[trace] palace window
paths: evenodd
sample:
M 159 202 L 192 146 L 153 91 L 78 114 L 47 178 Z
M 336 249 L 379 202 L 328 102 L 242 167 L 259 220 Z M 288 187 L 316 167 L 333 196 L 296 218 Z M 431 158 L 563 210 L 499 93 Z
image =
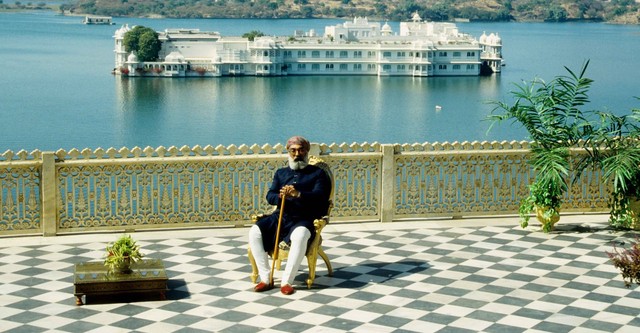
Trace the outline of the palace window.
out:
M 306 51 L 297 51 L 298 58 L 306 58 Z
M 439 51 L 439 56 L 442 57 L 447 57 L 447 52 L 445 51 L 443 52 L 442 50 L 440 53 Z
M 354 51 L 354 58 L 361 58 L 362 56 L 362 51 Z
M 453 68 L 453 70 L 460 70 L 461 68 L 459 64 L 456 64 L 452 66 Z
M 362 64 L 354 64 L 353 66 L 353 70 L 356 71 L 361 71 L 362 69 Z
M 325 57 L 328 58 L 333 58 L 334 56 L 334 51 L 326 51 L 325 53 Z
M 367 68 L 369 71 L 376 70 L 376 64 L 369 64 L 368 63 Z
M 315 71 L 319 71 L 319 64 L 312 64 L 312 70 Z
M 473 64 L 467 64 L 467 70 L 475 70 L 475 65 Z
M 387 51 L 386 51 L 384 52 L 383 53 L 383 58 L 390 58 L 391 56 L 391 52 Z
M 326 64 L 325 67 L 326 70 L 333 70 L 334 68 L 334 64 Z
M 312 51 L 312 58 L 319 58 L 320 56 L 320 52 L 318 51 Z
M 391 65 L 386 64 L 384 65 L 383 66 L 383 70 L 386 71 L 390 71 L 391 69 Z
M 374 57 L 376 56 L 376 52 L 374 51 L 368 51 L 368 57 Z
M 284 57 L 290 57 L 288 58 L 292 57 L 292 53 L 289 49 L 289 51 L 284 51 Z
M 457 52 L 453 52 L 453 57 L 461 57 L 461 52 L 455 51 Z
M 348 56 L 348 52 L 346 51 L 340 51 L 340 58 L 347 58 Z
M 446 70 L 447 69 L 447 65 L 446 65 L 440 64 L 442 65 L 438 65 L 438 69 L 442 70 Z
M 397 57 L 405 57 L 406 55 L 406 53 L 404 52 L 397 52 Z
M 405 71 L 405 65 L 397 65 L 397 71 Z
M 306 64 L 297 64 L 297 66 L 298 70 L 302 70 L 302 71 L 306 70 Z
M 475 57 L 475 52 L 473 51 L 469 52 L 467 52 L 467 57 Z
M 348 65 L 346 64 L 340 64 L 340 71 L 347 71 L 348 69 Z

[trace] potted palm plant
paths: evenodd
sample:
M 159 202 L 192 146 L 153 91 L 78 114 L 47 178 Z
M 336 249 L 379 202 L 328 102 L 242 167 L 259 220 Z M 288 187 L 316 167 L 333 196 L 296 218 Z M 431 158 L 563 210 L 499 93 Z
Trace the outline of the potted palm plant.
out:
M 493 102 L 495 106 L 488 118 L 493 124 L 508 120 L 512 120 L 526 129 L 532 141 L 529 162 L 536 173 L 535 179 L 529 188 L 531 194 L 522 200 L 519 210 L 522 226 L 527 227 L 530 213 L 536 213 L 543 225 L 543 231 L 550 232 L 559 218 L 559 212 L 562 197 L 568 188 L 570 163 L 570 149 L 591 132 L 592 128 L 588 121 L 587 112 L 583 112 L 580 108 L 589 102 L 587 92 L 593 80 L 584 77 L 588 64 L 588 60 L 578 74 L 565 67 L 569 75 L 556 77 L 548 83 L 541 79 L 535 79 L 530 83 L 516 86 L 518 90 L 511 92 L 515 99 L 515 103 Z
M 602 170 L 604 180 L 611 182 L 611 190 L 609 202 L 610 214 L 610 224 L 615 227 L 640 229 L 640 221 L 638 217 L 640 206 L 640 109 L 633 109 L 630 114 L 618 116 L 608 112 L 599 112 L 600 122 L 593 125 L 594 130 L 590 138 L 586 140 L 584 146 L 587 153 L 578 165 L 577 169 L 581 170 L 589 165 Z
M 131 264 L 141 259 L 143 255 L 140 251 L 140 247 L 130 235 L 126 234 L 120 237 L 114 242 L 107 244 L 104 265 L 108 268 L 109 272 L 114 272 L 127 274 L 131 272 Z

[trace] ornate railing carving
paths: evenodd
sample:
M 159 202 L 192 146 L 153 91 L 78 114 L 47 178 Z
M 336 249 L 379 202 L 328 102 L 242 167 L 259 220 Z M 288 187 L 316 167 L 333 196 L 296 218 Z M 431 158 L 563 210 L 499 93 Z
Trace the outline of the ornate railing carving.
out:
M 264 198 L 275 170 L 286 164 L 286 149 L 282 144 L 264 145 L 122 148 L 75 149 L 52 152 L 5 152 L 0 159 L 0 235 L 31 233 L 55 234 L 86 231 L 243 225 L 250 223 L 251 215 L 270 210 Z M 313 144 L 311 154 L 318 155 L 329 164 L 334 175 L 334 196 L 333 221 L 387 221 L 414 218 L 451 217 L 516 214 L 520 200 L 526 195 L 534 174 L 526 161 L 529 150 L 529 142 L 435 142 L 437 143 L 384 145 L 377 143 Z M 563 212 L 606 212 L 607 190 L 598 171 L 587 170 L 576 184 L 572 185 L 564 199 Z
M 8 151 L 0 155 L 0 235 L 23 234 L 36 233 L 41 232 L 41 213 L 42 209 L 41 205 L 40 186 L 40 168 L 41 162 L 38 160 L 42 154 L 38 151 L 33 151 L 31 154 L 23 150 L 16 153 Z

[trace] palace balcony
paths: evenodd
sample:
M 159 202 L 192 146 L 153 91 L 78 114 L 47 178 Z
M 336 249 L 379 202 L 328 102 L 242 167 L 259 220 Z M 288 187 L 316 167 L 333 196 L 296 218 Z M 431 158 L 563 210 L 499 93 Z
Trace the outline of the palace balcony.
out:
M 0 236 L 25 235 L 55 235 L 104 231 L 123 231 L 234 226 L 250 225 L 252 215 L 270 210 L 265 197 L 275 170 L 285 165 L 286 155 L 285 146 L 275 145 L 186 147 L 78 150 L 50 152 L 6 152 L 0 156 Z M 311 154 L 324 160 L 331 168 L 335 177 L 332 222 L 391 222 L 421 219 L 458 219 L 487 216 L 514 216 L 534 177 L 534 172 L 527 162 L 529 142 L 464 142 L 459 143 L 389 144 L 312 144 Z M 586 173 L 569 190 L 563 199 L 562 213 L 602 213 L 607 211 L 608 187 L 601 182 L 601 173 L 595 170 Z

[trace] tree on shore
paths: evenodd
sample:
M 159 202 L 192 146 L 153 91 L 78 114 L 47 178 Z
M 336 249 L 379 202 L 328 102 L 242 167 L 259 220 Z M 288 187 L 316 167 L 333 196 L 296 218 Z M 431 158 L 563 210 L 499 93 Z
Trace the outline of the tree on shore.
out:
M 153 29 L 142 26 L 135 26 L 135 27 L 126 33 L 125 32 L 124 40 L 125 50 L 128 52 L 135 52 L 135 53 L 140 61 L 154 61 L 158 59 L 158 55 L 161 48 L 161 43 L 159 40 L 158 35 Z

